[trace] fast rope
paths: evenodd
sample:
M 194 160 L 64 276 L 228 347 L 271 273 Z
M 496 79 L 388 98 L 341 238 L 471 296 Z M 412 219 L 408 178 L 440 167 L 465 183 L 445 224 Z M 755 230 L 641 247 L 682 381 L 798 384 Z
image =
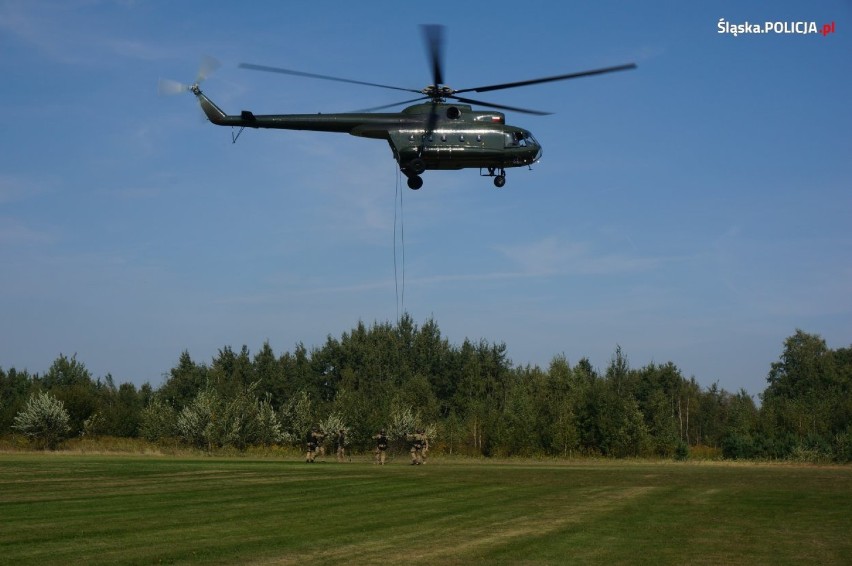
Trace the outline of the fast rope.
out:
M 396 307 L 397 321 L 399 324 L 401 313 L 405 312 L 404 308 L 405 284 L 405 250 L 404 227 L 403 200 L 402 195 L 404 191 L 401 188 L 401 172 L 399 168 L 395 166 L 396 174 L 396 180 L 394 210 L 393 246 L 394 260 L 394 272 L 396 299 Z M 398 273 L 399 271 L 397 263 L 397 224 L 399 224 L 401 251 L 401 273 L 402 277 L 401 294 L 400 289 Z

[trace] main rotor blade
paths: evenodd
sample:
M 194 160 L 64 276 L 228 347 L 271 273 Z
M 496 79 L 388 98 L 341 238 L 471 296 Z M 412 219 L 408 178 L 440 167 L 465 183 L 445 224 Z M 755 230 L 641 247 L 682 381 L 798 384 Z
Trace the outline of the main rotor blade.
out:
M 443 64 L 444 26 L 436 24 L 421 25 L 421 27 L 429 56 L 432 70 L 433 85 L 438 86 L 444 84 L 442 68 Z
M 553 114 L 550 112 L 540 111 L 491 103 L 452 95 L 448 97 L 464 103 L 500 109 L 541 116 Z
M 373 112 L 375 111 L 394 107 L 406 104 L 409 104 L 429 99 L 429 97 L 425 97 L 421 96 L 421 97 L 415 99 L 399 102 L 389 104 L 360 110 L 354 112 L 365 113 Z
M 596 75 L 632 69 L 636 68 L 636 64 L 630 64 L 622 65 L 586 71 L 523 81 L 471 88 L 456 90 L 455 93 L 468 92 L 482 92 L 526 86 L 542 83 L 565 80 L 587 76 Z
M 419 93 L 422 91 L 415 89 L 411 89 L 368 82 L 318 74 L 299 71 L 275 67 L 245 63 L 240 63 L 238 67 L 246 69 L 305 77 L 340 82 L 369 86 L 415 93 Z

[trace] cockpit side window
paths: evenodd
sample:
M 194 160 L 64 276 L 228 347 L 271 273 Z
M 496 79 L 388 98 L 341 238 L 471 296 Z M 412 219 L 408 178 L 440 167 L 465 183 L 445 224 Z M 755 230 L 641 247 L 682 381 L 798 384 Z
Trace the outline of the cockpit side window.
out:
M 505 132 L 505 147 L 528 147 L 532 145 L 536 145 L 536 142 L 530 133 L 525 131 Z

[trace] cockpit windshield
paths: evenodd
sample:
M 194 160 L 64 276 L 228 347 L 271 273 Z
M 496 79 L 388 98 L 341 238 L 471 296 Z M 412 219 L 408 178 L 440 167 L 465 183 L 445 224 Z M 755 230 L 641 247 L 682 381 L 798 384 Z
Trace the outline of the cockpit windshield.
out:
M 538 143 L 529 131 L 521 130 L 510 132 L 505 133 L 505 143 L 506 147 L 539 147 Z

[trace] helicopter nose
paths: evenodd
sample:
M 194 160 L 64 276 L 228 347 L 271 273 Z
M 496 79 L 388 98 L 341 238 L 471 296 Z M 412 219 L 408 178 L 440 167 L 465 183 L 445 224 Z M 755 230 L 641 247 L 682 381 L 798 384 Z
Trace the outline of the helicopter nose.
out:
M 537 151 L 533 160 L 534 163 L 539 161 L 542 157 L 543 151 L 540 145 L 539 144 Z

